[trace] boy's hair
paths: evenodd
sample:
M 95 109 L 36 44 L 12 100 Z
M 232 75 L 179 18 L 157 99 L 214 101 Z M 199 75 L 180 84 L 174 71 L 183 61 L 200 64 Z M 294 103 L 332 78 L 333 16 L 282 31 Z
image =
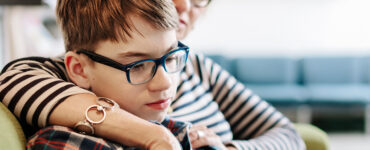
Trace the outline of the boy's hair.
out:
M 78 49 L 82 49 L 94 50 L 97 44 L 101 41 L 108 40 L 116 42 L 121 41 L 126 43 L 132 32 L 139 32 L 135 28 L 130 17 L 137 16 L 141 17 L 151 24 L 155 29 L 164 30 L 174 29 L 178 24 L 178 20 L 176 10 L 171 0 L 58 0 L 56 11 L 58 23 L 60 24 L 63 33 L 66 50 L 69 51 Z

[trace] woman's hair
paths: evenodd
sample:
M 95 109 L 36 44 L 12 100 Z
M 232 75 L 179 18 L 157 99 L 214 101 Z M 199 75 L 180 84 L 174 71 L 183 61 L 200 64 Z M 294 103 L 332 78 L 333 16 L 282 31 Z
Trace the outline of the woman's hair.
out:
M 61 27 L 63 34 L 66 50 L 69 51 L 83 48 L 85 49 L 94 50 L 97 44 L 101 41 L 108 40 L 116 42 L 121 41 L 126 43 L 132 32 L 140 32 L 134 27 L 130 17 L 134 17 L 138 16 L 143 18 L 155 28 L 155 29 L 164 30 L 174 29 L 178 24 L 178 20 L 176 10 L 171 0 L 58 0 L 56 11 L 58 23 Z

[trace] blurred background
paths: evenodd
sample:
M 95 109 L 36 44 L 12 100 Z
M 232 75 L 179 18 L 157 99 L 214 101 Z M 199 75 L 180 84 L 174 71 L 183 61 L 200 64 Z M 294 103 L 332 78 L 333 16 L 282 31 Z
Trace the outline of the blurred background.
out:
M 212 53 L 220 53 L 234 56 L 241 54 L 249 56 L 287 56 L 300 57 L 310 55 L 370 55 L 370 21 L 369 17 L 370 11 L 369 7 L 370 5 L 370 0 L 227 0 L 214 0 L 211 4 L 207 13 L 200 21 L 188 39 L 193 48 Z M 231 49 L 233 53 L 229 53 Z
M 326 131 L 329 135 L 332 149 L 370 149 L 370 84 L 370 0 L 213 0 L 207 13 L 202 17 L 189 37 L 184 41 L 194 51 L 198 51 L 212 58 L 260 96 L 275 106 L 294 122 L 310 123 Z M 29 56 L 57 56 L 64 54 L 64 46 L 60 32 L 55 21 L 54 9 L 56 0 L 0 0 L 0 68 L 13 59 Z
M 27 56 L 55 56 L 63 54 L 64 50 L 64 45 L 60 31 L 56 24 L 55 17 L 55 10 L 56 0 L 0 0 L 0 27 L 1 25 L 0 36 L 0 66 L 2 67 L 11 60 Z

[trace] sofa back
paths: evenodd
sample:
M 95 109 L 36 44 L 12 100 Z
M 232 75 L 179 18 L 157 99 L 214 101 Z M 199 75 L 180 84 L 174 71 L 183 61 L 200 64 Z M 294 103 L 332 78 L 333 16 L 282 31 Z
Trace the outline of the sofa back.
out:
M 360 68 L 362 76 L 361 79 L 362 77 L 362 82 L 366 84 L 370 84 L 370 57 L 365 57 L 361 59 L 361 68 Z
M 235 58 L 234 60 L 235 70 L 234 74 L 240 81 L 244 83 L 257 84 L 294 84 L 298 82 L 299 73 L 298 68 L 297 60 L 290 58 L 282 58 L 272 57 L 270 58 Z
M 296 58 L 278 57 L 227 57 L 220 55 L 212 54 L 210 58 L 227 70 L 232 74 L 240 81 L 247 84 L 297 84 L 301 85 L 322 84 L 370 84 L 370 57 L 311 57 L 295 59 Z
M 363 71 L 361 68 L 361 59 L 353 57 L 313 57 L 311 58 L 304 58 L 302 67 L 303 73 L 303 82 L 306 84 L 357 84 L 362 82 L 362 75 Z

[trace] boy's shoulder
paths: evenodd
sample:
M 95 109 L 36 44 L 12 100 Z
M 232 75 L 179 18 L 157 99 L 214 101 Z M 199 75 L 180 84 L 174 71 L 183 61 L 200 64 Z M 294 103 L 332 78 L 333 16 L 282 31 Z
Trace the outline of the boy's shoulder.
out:
M 1 74 L 3 73 L 11 67 L 17 64 L 32 64 L 34 62 L 44 64 L 48 62 L 50 64 L 59 64 L 64 62 L 64 56 L 52 57 L 45 57 L 34 56 L 30 57 L 26 57 L 13 60 L 6 64 L 3 68 L 1 72 Z

